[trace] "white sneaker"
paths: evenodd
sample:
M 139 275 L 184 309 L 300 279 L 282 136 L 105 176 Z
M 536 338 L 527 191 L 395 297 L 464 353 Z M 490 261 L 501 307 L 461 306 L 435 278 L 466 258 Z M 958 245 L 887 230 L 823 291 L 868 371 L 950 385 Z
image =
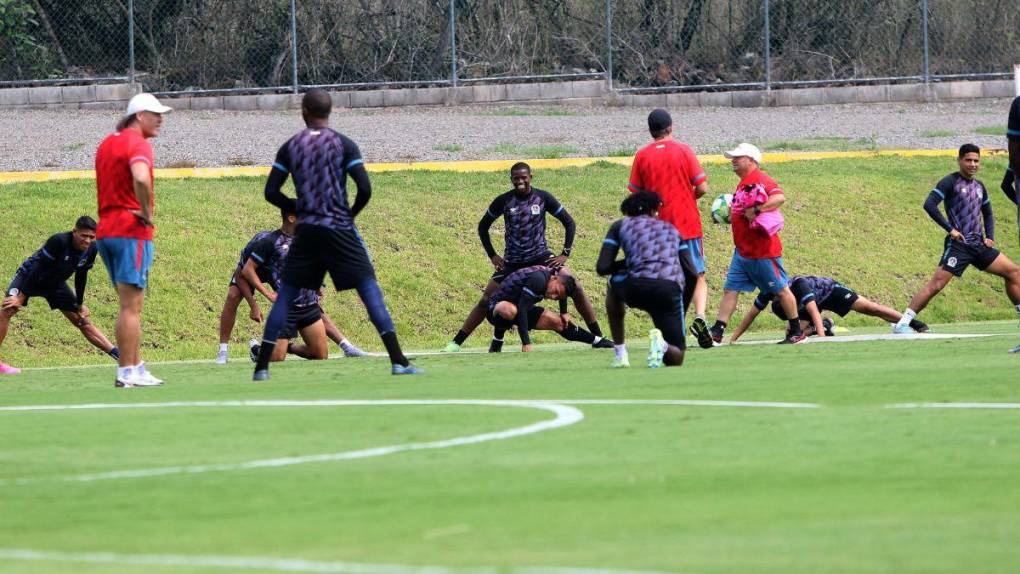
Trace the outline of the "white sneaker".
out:
M 135 373 L 136 378 L 145 382 L 146 383 L 139 386 L 163 386 L 164 381 L 154 376 L 148 371 L 143 362 Z
M 368 356 L 369 354 L 351 343 L 347 343 L 347 346 L 341 346 L 341 349 L 345 357 L 351 358 L 364 357 Z
M 115 381 L 115 387 L 120 388 L 151 387 L 162 386 L 164 382 L 151 376 L 149 373 L 134 373 L 124 377 L 118 376 Z
M 215 364 L 222 365 L 227 364 L 228 360 L 228 351 L 219 351 L 215 360 Z
M 664 354 L 665 342 L 659 329 L 652 329 L 649 333 L 649 353 L 647 359 L 647 364 L 649 368 L 658 368 L 662 367 Z
M 895 334 L 910 334 L 916 332 L 909 325 L 905 324 L 901 324 L 897 323 L 892 326 L 892 332 Z

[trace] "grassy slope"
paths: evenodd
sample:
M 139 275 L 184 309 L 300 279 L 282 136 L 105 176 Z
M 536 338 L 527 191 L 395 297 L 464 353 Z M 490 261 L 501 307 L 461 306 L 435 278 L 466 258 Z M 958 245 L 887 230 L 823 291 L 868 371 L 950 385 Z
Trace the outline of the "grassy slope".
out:
M 776 164 L 768 170 L 788 193 L 785 263 L 789 272 L 834 275 L 869 297 L 900 309 L 931 273 L 941 251 L 942 233 L 919 208 L 930 189 L 955 164 L 944 159 L 877 158 Z M 399 172 L 374 175 L 374 201 L 359 221 L 405 347 L 438 347 L 453 334 L 489 276 L 490 266 L 476 239 L 475 224 L 491 198 L 508 187 L 505 174 Z M 148 359 L 209 357 L 215 352 L 217 322 L 227 281 L 240 248 L 255 231 L 276 226 L 277 214 L 261 199 L 262 179 L 166 180 L 157 183 L 157 258 L 145 315 L 145 354 Z M 578 271 L 602 315 L 603 290 L 592 270 L 603 233 L 616 215 L 628 173 L 624 167 L 604 165 L 581 169 L 551 170 L 536 173 L 535 185 L 553 192 L 566 204 L 578 222 L 578 238 L 570 264 Z M 0 203 L 12 217 L 0 230 L 0 267 L 5 278 L 52 233 L 67 228 L 78 214 L 94 212 L 93 183 L 81 181 L 0 187 Z M 103 361 L 59 315 L 50 312 L 40 300 L 16 318 L 1 355 L 12 364 L 29 366 Z M 1013 314 L 999 280 L 970 270 L 964 280 L 951 285 L 922 316 L 931 323 L 1012 318 Z M 353 340 L 373 350 L 381 346 L 353 293 L 330 294 L 324 305 Z M 990 189 L 998 219 L 998 235 L 1008 254 L 1018 260 L 1014 208 L 996 188 L 1005 163 L 989 159 L 981 175 Z M 710 314 L 714 313 L 732 246 L 728 226 L 705 224 L 711 293 Z M 93 274 L 87 300 L 96 322 L 111 336 L 115 316 L 114 295 L 101 264 Z M 725 166 L 708 168 L 713 195 L 731 190 L 737 181 Z M 234 341 L 241 342 L 258 331 L 251 323 L 240 319 Z M 561 244 L 562 228 L 550 218 L 550 232 L 553 248 Z M 628 324 L 635 335 L 647 326 L 643 317 Z M 874 324 L 871 320 L 851 316 L 847 325 Z M 484 330 L 468 342 L 481 346 L 486 339 Z M 499 231 L 494 230 L 494 242 L 501 243 Z

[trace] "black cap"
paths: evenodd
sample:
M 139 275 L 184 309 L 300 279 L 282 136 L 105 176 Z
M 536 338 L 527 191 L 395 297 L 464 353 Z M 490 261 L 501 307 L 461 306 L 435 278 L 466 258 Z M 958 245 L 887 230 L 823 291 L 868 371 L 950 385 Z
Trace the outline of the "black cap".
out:
M 648 116 L 648 127 L 651 132 L 661 132 L 672 125 L 672 120 L 670 114 L 665 110 L 660 108 L 652 111 Z

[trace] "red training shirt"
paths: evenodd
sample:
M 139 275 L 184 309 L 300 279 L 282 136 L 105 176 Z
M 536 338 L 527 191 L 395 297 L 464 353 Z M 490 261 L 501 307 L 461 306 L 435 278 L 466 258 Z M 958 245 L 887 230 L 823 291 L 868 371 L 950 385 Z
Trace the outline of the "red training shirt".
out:
M 110 237 L 132 238 L 152 240 L 154 227 L 143 225 L 141 220 L 128 211 L 141 209 L 135 192 L 130 167 L 134 162 L 145 162 L 148 166 L 151 180 L 152 177 L 153 156 L 151 144 L 135 129 L 126 129 L 107 136 L 97 150 L 95 163 L 98 211 L 99 219 L 97 233 L 99 239 Z M 154 193 L 150 202 L 150 213 L 154 206 Z
M 692 149 L 686 144 L 667 139 L 650 143 L 637 152 L 634 159 L 628 188 L 631 192 L 646 191 L 653 191 L 659 196 L 663 203 L 659 211 L 659 218 L 672 224 L 677 229 L 684 240 L 700 238 L 703 234 L 700 216 L 693 187 L 708 180 Z
M 743 257 L 751 259 L 761 259 L 782 257 L 782 244 L 778 234 L 771 236 L 765 231 L 761 229 L 753 229 L 743 215 L 734 210 L 731 214 L 731 225 L 734 242 L 738 253 Z M 748 187 L 761 186 L 770 197 L 774 195 L 783 193 L 774 180 L 760 169 L 756 169 L 742 179 L 736 189 L 736 194 Z

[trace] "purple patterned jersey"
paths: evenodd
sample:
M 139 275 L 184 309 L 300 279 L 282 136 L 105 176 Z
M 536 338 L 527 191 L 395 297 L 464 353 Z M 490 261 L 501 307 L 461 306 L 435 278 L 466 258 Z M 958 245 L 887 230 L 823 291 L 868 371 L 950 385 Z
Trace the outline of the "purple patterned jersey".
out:
M 507 301 L 516 304 L 521 300 L 522 294 L 536 302 L 544 298 L 547 284 L 552 274 L 552 270 L 545 266 L 537 265 L 518 270 L 507 277 L 489 299 L 490 306 L 502 301 Z
M 832 278 L 817 276 L 794 276 L 789 278 L 790 287 L 796 300 L 798 309 L 803 309 L 807 302 L 813 300 L 820 309 L 824 308 L 824 303 L 832 294 L 836 287 L 842 285 Z M 766 294 L 759 293 L 754 302 L 755 307 L 764 311 L 769 303 L 775 299 L 775 294 L 770 293 Z
M 359 148 L 352 140 L 329 128 L 317 129 L 306 128 L 283 145 L 278 152 L 273 167 L 291 175 L 295 184 L 297 213 L 302 224 L 310 224 L 343 229 L 354 229 L 354 219 L 348 202 L 346 180 L 350 168 L 363 162 Z
M 271 233 L 266 236 L 253 248 L 251 257 L 258 261 L 262 261 L 269 270 L 272 278 L 271 283 L 274 289 L 278 291 L 285 260 L 294 237 L 280 232 L 278 233 Z M 319 304 L 319 296 L 317 290 L 307 289 L 300 289 L 298 297 L 293 301 L 293 308 L 304 308 Z
M 280 229 L 272 231 L 260 231 L 252 238 L 240 252 L 239 260 L 237 266 L 239 269 L 244 267 L 249 258 L 253 258 L 256 264 L 256 275 L 265 283 L 273 283 L 271 270 L 267 266 L 261 255 L 255 253 L 256 246 L 268 237 L 272 236 L 275 242 L 275 236 L 283 233 Z
M 682 288 L 685 283 L 684 276 L 679 256 L 679 251 L 681 239 L 678 231 L 671 223 L 646 215 L 626 217 L 612 224 L 603 244 L 618 246 L 624 251 L 626 266 L 627 277 L 676 281 Z
M 978 179 L 966 179 L 958 173 L 953 173 L 942 179 L 931 193 L 937 195 L 940 199 L 945 201 L 945 208 L 950 226 L 963 234 L 966 245 L 983 245 L 985 223 L 982 211 L 983 205 L 989 204 L 989 198 L 984 185 Z
M 505 229 L 505 247 L 504 258 L 507 263 L 516 264 L 548 258 L 552 256 L 547 244 L 546 235 L 546 213 L 556 216 L 565 208 L 548 192 L 535 188 L 528 195 L 520 196 L 513 190 L 499 196 L 490 204 L 487 213 L 491 218 L 503 217 Z

